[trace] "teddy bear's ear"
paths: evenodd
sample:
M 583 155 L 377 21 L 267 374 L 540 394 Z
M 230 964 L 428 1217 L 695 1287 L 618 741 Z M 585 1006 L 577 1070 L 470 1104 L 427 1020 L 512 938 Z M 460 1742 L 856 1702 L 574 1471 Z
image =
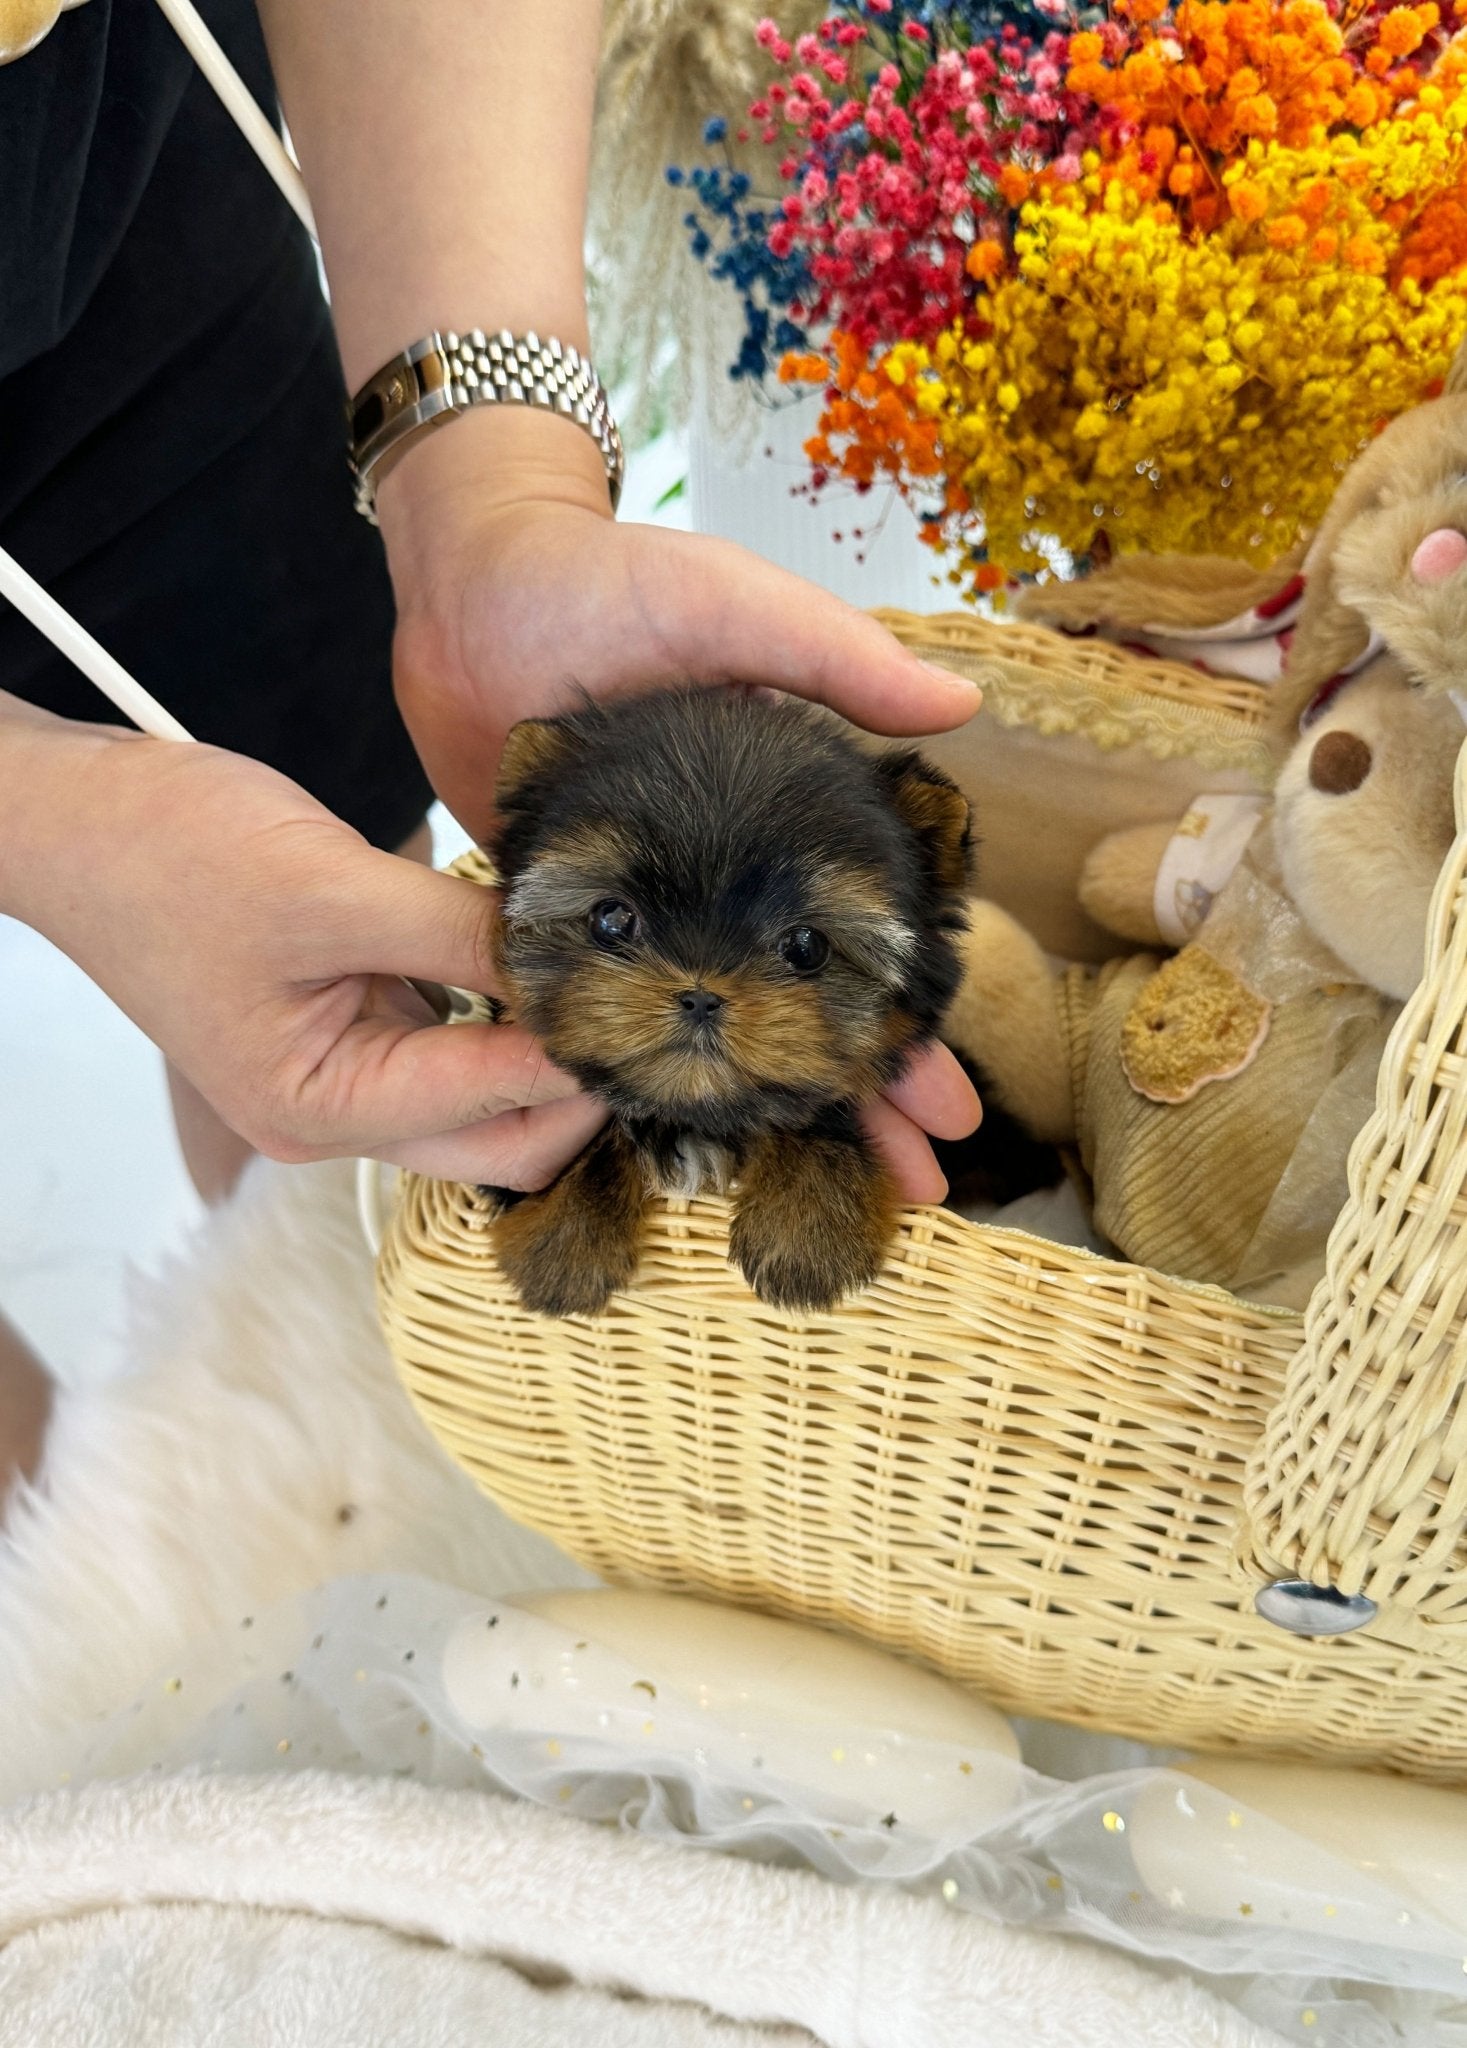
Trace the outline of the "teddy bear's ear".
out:
M 1093 627 L 1180 632 L 1221 625 L 1278 597 L 1296 577 L 1303 554 L 1298 547 L 1264 569 L 1220 556 L 1127 554 L 1077 580 L 1035 586 L 1023 592 L 1015 607 L 1024 618 L 1071 630 Z
M 953 781 L 914 750 L 898 750 L 877 758 L 876 768 L 887 797 L 918 841 L 930 876 L 940 890 L 966 894 L 970 884 L 972 865 L 972 812 L 967 799 Z
M 1370 645 L 1370 625 L 1362 610 L 1342 595 L 1342 560 L 1357 549 L 1349 530 L 1362 515 L 1379 513 L 1396 504 L 1411 526 L 1406 496 L 1425 496 L 1457 463 L 1455 449 L 1461 445 L 1462 398 L 1424 403 L 1393 420 L 1358 457 L 1344 476 L 1308 549 L 1306 588 L 1284 675 L 1270 695 L 1270 714 L 1276 740 L 1285 747 L 1293 743 L 1303 711 L 1324 686 L 1356 664 Z

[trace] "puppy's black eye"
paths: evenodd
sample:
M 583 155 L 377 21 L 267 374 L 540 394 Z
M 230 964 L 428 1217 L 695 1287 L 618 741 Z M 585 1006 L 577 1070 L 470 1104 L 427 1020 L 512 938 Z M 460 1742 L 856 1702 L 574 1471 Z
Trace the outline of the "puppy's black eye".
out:
M 589 915 L 589 932 L 594 943 L 606 950 L 616 950 L 632 942 L 636 936 L 638 927 L 637 915 L 630 905 L 615 899 L 607 899 L 597 904 Z
M 831 947 L 824 934 L 809 926 L 798 926 L 785 933 L 778 943 L 778 953 L 794 971 L 801 974 L 815 974 L 827 964 Z

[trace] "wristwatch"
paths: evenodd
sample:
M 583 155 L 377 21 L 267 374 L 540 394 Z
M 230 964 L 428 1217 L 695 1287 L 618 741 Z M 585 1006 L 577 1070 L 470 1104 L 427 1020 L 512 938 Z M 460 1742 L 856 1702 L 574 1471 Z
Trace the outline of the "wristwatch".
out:
M 552 338 L 542 342 L 533 331 L 518 338 L 505 329 L 491 336 L 477 328 L 464 335 L 435 330 L 381 368 L 351 400 L 348 410 L 351 462 L 356 481 L 356 508 L 375 523 L 374 484 L 410 436 L 438 426 L 478 404 L 517 404 L 548 409 L 573 420 L 592 436 L 603 456 L 613 511 L 619 499 L 624 469 L 624 447 L 603 386 L 591 364 L 576 350 Z

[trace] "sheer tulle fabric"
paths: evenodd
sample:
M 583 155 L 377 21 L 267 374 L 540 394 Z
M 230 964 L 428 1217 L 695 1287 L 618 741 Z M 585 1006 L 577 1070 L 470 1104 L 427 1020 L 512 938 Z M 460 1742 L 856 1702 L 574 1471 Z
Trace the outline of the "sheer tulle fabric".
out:
M 836 1882 L 877 1882 L 940 1895 L 954 1910 L 1087 1936 L 1205 1977 L 1250 2016 L 1292 2039 L 1356 2048 L 1408 2042 L 1467 2048 L 1467 1937 L 1396 1880 L 1366 1873 L 1131 1745 L 1036 1724 L 1020 1728 L 1025 1759 L 904 1736 L 894 1730 L 753 1708 L 725 1672 L 679 1688 L 551 1620 L 441 1584 L 406 1578 L 356 1578 L 225 1623 L 118 1715 L 77 1734 L 69 1781 L 189 1768 L 253 1771 L 311 1768 L 410 1776 L 429 1785 L 502 1790 L 588 1820 L 747 1857 L 810 1866 Z

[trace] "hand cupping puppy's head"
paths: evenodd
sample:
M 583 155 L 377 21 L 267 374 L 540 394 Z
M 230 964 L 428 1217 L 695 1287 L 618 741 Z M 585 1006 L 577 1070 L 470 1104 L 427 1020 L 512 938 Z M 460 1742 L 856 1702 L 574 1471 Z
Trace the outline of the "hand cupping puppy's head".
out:
M 518 1017 L 542 1037 L 552 1058 L 627 1115 L 665 1118 L 715 1135 L 799 1126 L 824 1102 L 868 1098 L 897 1073 L 911 1048 L 935 1029 L 958 978 L 951 933 L 960 926 L 969 872 L 969 806 L 954 786 L 913 752 L 867 753 L 830 717 L 795 701 L 722 690 L 661 693 L 515 727 L 503 755 L 497 801 L 501 821 L 492 849 L 505 892 L 497 949 Z

